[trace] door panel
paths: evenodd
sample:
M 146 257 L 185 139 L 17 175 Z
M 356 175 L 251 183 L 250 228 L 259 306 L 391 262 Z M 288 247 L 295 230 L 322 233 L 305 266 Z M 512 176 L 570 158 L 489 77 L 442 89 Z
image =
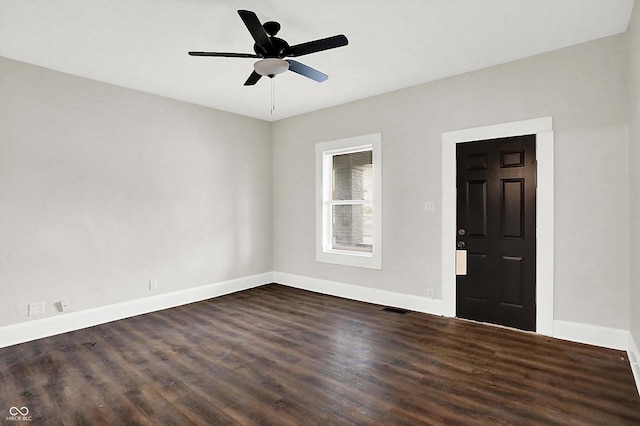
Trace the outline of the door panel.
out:
M 512 180 L 502 179 L 502 184 L 500 202 L 501 200 L 502 228 L 502 238 L 523 238 L 524 224 L 523 212 L 524 212 L 524 179 L 510 179 Z
M 536 180 L 535 135 L 522 136 L 457 144 L 457 200 L 458 248 L 467 250 L 467 275 L 457 276 L 457 316 L 487 322 L 528 330 L 535 330 L 536 319 L 535 300 L 535 204 Z
M 468 226 L 467 232 L 472 236 L 481 237 L 487 236 L 487 180 L 480 180 L 478 181 L 469 181 L 466 183 L 467 187 L 467 203 L 466 214 Z
M 523 277 L 523 258 L 518 256 L 502 256 L 501 261 L 501 273 L 500 277 L 501 291 L 500 303 L 523 307 L 523 293 L 522 289 Z
M 477 154 L 471 154 L 467 156 L 465 161 L 466 165 L 466 170 L 483 170 L 487 168 L 487 157 L 486 153 L 481 153 Z
M 468 253 L 468 263 L 467 270 L 471 269 L 479 280 L 487 280 L 487 255 L 480 253 Z M 487 286 L 474 286 L 469 288 L 469 291 L 467 297 L 473 299 L 478 302 L 486 302 L 488 299 L 487 290 Z

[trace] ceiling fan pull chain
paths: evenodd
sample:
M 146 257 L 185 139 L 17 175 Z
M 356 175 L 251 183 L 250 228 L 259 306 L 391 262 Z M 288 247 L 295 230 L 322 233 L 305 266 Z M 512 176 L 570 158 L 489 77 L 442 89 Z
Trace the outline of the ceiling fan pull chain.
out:
M 271 115 L 273 115 L 275 108 L 275 79 L 273 78 L 271 78 Z

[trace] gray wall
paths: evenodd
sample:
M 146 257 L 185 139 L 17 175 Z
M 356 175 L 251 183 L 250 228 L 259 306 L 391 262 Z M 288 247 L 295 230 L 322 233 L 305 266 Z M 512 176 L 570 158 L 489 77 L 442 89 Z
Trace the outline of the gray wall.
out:
M 546 116 L 554 117 L 556 150 L 555 213 L 556 231 L 555 319 L 628 330 L 630 320 L 636 341 L 640 340 L 640 273 L 628 253 L 638 260 L 640 231 L 635 219 L 640 211 L 640 179 L 635 158 L 640 158 L 638 112 L 638 10 L 633 19 L 632 62 L 628 63 L 628 33 L 270 124 L 259 121 L 83 79 L 0 58 L 0 314 L 0 326 L 25 321 L 28 302 L 46 301 L 48 315 L 54 314 L 53 302 L 69 297 L 75 311 L 149 296 L 148 279 L 158 278 L 160 292 L 168 292 L 273 270 L 421 296 L 430 288 L 441 296 L 441 134 L 446 131 Z M 315 262 L 315 218 L 314 143 L 378 132 L 383 134 L 384 255 L 382 272 Z M 424 212 L 424 201 L 436 201 L 436 212 Z M 629 95 L 633 117 L 629 127 Z
M 631 294 L 630 301 L 631 323 L 630 328 L 635 342 L 640 346 L 640 2 L 636 1 L 633 12 L 628 33 L 630 54 L 629 84 L 630 90 L 630 142 L 629 157 L 630 179 L 630 213 L 631 269 L 630 280 Z
M 270 123 L 260 121 L 92 81 L 1 58 L 0 62 L 0 248 L 0 326 L 27 320 L 27 303 L 45 301 L 47 316 L 56 314 L 54 303 L 68 297 L 75 311 L 255 274 L 272 271 L 272 204 Z M 158 290 L 150 293 L 147 280 L 158 279 Z
M 441 220 L 439 209 L 441 194 L 441 134 L 447 131 L 547 116 L 553 116 L 555 135 L 555 319 L 625 329 L 629 323 L 629 207 L 628 115 L 626 34 L 593 42 L 380 96 L 277 122 L 273 125 L 274 187 L 274 269 L 283 272 L 426 297 L 428 287 L 441 296 Z M 375 132 L 382 132 L 383 180 L 383 270 L 379 271 L 316 263 L 314 251 L 314 143 Z M 424 212 L 423 202 L 436 200 L 436 213 Z

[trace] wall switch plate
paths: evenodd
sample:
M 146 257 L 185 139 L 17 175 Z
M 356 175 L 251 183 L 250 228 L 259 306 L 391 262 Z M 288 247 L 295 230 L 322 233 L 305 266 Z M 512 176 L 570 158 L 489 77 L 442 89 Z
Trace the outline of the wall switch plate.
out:
M 37 303 L 30 303 L 28 306 L 28 316 L 37 316 L 45 314 L 44 313 L 45 302 L 39 302 Z
M 149 290 L 156 290 L 158 287 L 158 280 L 156 279 L 150 279 L 149 282 Z

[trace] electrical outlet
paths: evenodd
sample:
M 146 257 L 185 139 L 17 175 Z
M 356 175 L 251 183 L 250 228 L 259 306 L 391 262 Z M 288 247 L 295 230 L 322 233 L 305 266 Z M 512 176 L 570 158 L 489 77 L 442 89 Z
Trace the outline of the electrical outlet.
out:
M 69 311 L 71 308 L 69 299 L 64 299 L 59 302 L 60 304 L 60 309 L 64 312 Z
M 433 289 L 427 289 L 427 298 L 429 299 L 433 299 L 434 297 Z
M 45 314 L 44 313 L 45 302 L 39 302 L 37 303 L 30 303 L 28 306 L 28 316 L 37 316 Z
M 149 289 L 150 291 L 155 290 L 158 288 L 158 280 L 156 279 L 150 279 L 148 285 L 149 283 Z

